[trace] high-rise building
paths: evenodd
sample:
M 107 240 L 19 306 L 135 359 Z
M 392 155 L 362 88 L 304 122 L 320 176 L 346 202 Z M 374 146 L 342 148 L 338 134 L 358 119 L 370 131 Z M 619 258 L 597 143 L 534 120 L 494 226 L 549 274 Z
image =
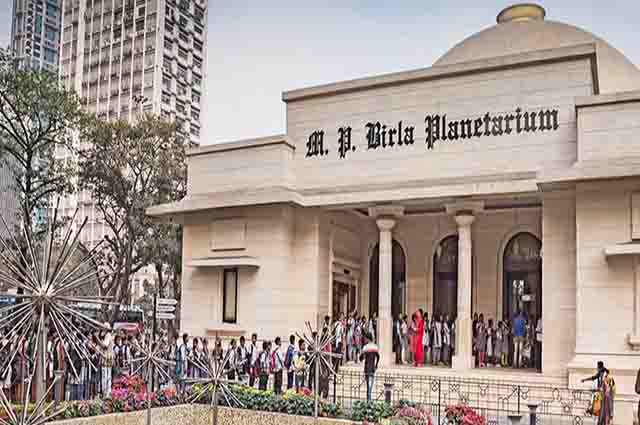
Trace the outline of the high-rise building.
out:
M 153 113 L 178 122 L 181 133 L 197 144 L 200 140 L 202 107 L 205 91 L 206 67 L 207 0 L 63 0 L 62 34 L 59 76 L 62 82 L 77 92 L 85 109 L 106 120 L 118 119 L 135 120 L 143 113 Z M 68 216 L 79 207 L 79 217 L 88 217 L 88 223 L 80 239 L 86 246 L 91 248 L 109 232 L 88 193 L 79 193 L 64 200 L 61 205 L 62 212 Z M 73 160 L 69 153 L 60 152 L 60 159 Z M 150 275 L 152 271 L 141 271 Z
M 18 68 L 25 69 L 45 70 L 57 73 L 60 49 L 61 19 L 62 19 L 61 6 L 62 0 L 13 0 L 11 35 L 9 50 Z M 12 227 L 18 223 L 19 198 L 16 192 L 14 173 L 10 169 L 16 164 L 12 164 L 9 156 L 5 155 L 0 161 L 0 213 L 8 222 L 8 226 Z M 34 220 L 41 220 L 47 211 L 38 209 Z M 3 224 L 0 228 L 0 236 L 5 235 L 5 230 Z
M 63 27 L 60 75 L 63 82 L 77 91 L 86 110 L 104 119 L 135 119 L 142 112 L 151 112 L 177 121 L 183 133 L 197 143 L 200 137 L 202 105 L 206 75 L 206 42 L 207 0 L 64 0 L 62 23 Z
M 11 51 L 19 67 L 49 70 L 55 72 L 58 67 L 61 26 L 61 0 L 13 0 L 13 15 L 11 33 Z

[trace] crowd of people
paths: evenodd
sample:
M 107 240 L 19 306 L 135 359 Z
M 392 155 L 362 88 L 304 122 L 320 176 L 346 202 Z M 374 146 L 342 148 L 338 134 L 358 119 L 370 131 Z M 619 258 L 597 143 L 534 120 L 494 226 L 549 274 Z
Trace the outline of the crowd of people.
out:
M 134 334 L 112 331 L 110 325 L 105 322 L 104 329 L 71 334 L 63 342 L 54 330 L 50 331 L 47 340 L 45 373 L 48 385 L 57 377 L 63 388 L 62 394 L 63 400 L 85 400 L 110 396 L 114 377 L 133 373 L 137 366 L 134 360 L 142 356 L 143 347 L 148 346 L 150 337 L 142 333 Z M 5 328 L 0 337 L 0 365 L 7 365 L 0 373 L 0 378 L 2 389 L 12 401 L 21 400 L 25 393 L 28 379 L 32 376 L 36 365 L 35 340 L 22 338 Z M 31 397 L 33 401 L 35 389 L 33 384 Z M 54 394 L 48 394 L 51 399 Z
M 524 312 L 519 312 L 512 320 L 495 321 L 490 318 L 486 321 L 483 314 L 474 314 L 472 326 L 473 332 L 473 354 L 475 358 L 476 367 L 494 367 L 539 368 L 541 361 L 542 321 L 527 317 Z M 428 313 L 420 309 L 411 316 L 400 314 L 393 323 L 393 347 L 396 365 L 406 364 L 418 367 L 429 365 L 449 366 L 456 351 L 456 331 L 455 318 L 449 314 L 435 314 L 430 318 Z
M 253 334 L 248 342 L 243 335 L 237 340 L 233 339 L 224 345 L 217 337 L 211 344 L 207 338 L 192 337 L 186 334 L 162 339 L 162 356 L 174 364 L 163 373 L 156 373 L 155 382 L 159 385 L 175 384 L 182 387 L 188 379 L 204 378 L 211 360 L 225 361 L 225 374 L 228 380 L 238 380 L 262 390 L 269 386 L 276 394 L 291 388 L 312 390 L 316 387 L 314 369 L 310 361 L 306 342 L 291 335 L 284 342 L 280 337 L 259 341 L 257 334 Z M 63 381 L 63 395 L 66 400 L 80 400 L 110 396 L 113 378 L 138 371 L 133 359 L 140 358 L 142 348 L 151 343 L 148 335 L 100 330 L 77 336 L 75 342 L 68 341 L 63 346 L 54 331 L 50 333 L 47 345 L 47 379 L 51 382 L 57 370 Z M 513 319 L 495 322 L 481 314 L 473 316 L 473 349 L 477 367 L 534 367 L 539 364 L 542 338 L 542 323 L 519 312 Z M 399 315 L 393 323 L 393 348 L 397 364 L 408 364 L 418 367 L 429 365 L 450 365 L 456 350 L 456 329 L 454 316 L 436 314 L 431 317 L 420 309 L 411 316 Z M 348 362 L 358 363 L 369 358 L 365 368 L 365 375 L 374 373 L 377 366 L 377 318 L 375 314 L 368 318 L 355 312 L 333 319 L 326 315 L 320 331 L 325 338 L 330 333 L 332 343 L 324 349 L 331 352 L 333 372 L 337 372 L 341 364 Z M 1 386 L 14 401 L 25 390 L 25 379 L 30 376 L 34 367 L 34 349 L 26 339 L 20 340 L 7 329 L 0 336 L 0 359 L 4 364 L 11 353 L 18 352 L 0 377 Z M 323 396 L 327 397 L 330 372 L 322 362 L 317 388 Z M 78 355 L 77 350 L 69 349 L 69 343 L 76 345 L 83 344 L 89 359 Z

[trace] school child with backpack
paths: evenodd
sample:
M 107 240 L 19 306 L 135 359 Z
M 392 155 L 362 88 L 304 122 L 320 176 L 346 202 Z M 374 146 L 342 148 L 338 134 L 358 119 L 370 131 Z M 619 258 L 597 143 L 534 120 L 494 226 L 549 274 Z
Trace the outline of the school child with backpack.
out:
M 265 340 L 262 345 L 262 350 L 259 354 L 256 366 L 256 370 L 258 377 L 258 386 L 259 390 L 266 391 L 269 377 L 270 373 L 270 360 L 269 343 Z
M 281 394 L 282 392 L 283 372 L 284 364 L 281 351 L 281 337 L 276 337 L 275 342 L 275 346 L 271 354 L 271 363 L 270 361 L 271 370 L 274 376 L 274 394 Z
M 304 386 L 306 375 L 307 366 L 306 363 L 306 353 L 305 344 L 304 340 L 300 339 L 299 342 L 299 350 L 294 354 L 293 361 L 293 365 L 295 376 L 295 388 L 298 393 Z
M 178 347 L 176 354 L 176 378 L 178 386 L 179 391 L 184 391 L 185 385 L 184 380 L 187 376 L 187 371 L 188 359 L 190 352 L 188 345 L 188 334 L 184 333 L 182 337 L 182 343 Z
M 291 389 L 294 385 L 294 381 L 295 373 L 293 366 L 293 360 L 295 353 L 295 336 L 291 335 L 289 339 L 290 342 L 285 355 L 284 366 L 287 371 L 287 389 Z

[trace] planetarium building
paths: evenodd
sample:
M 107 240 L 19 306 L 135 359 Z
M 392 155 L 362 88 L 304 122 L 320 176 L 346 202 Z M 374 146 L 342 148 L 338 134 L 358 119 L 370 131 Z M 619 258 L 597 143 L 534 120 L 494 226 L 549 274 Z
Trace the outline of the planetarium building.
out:
M 188 153 L 188 196 L 176 203 L 151 207 L 149 214 L 184 224 L 181 326 L 192 335 L 238 335 L 256 332 L 263 338 L 285 337 L 302 328 L 305 321 L 357 311 L 364 316 L 378 315 L 378 339 L 384 367 L 392 367 L 392 319 L 421 308 L 429 313 L 456 318 L 455 353 L 449 373 L 477 374 L 473 354 L 472 316 L 477 313 L 495 322 L 512 319 L 520 310 L 537 328 L 536 353 L 526 379 L 552 381 L 572 385 L 592 371 L 600 359 L 616 373 L 619 394 L 632 394 L 640 351 L 640 70 L 607 42 L 580 28 L 546 19 L 543 8 L 529 4 L 509 7 L 498 15 L 497 24 L 464 39 L 428 68 L 352 80 L 284 92 L 281 99 L 286 103 L 286 134 L 199 147 Z M 509 369 L 495 372 L 519 380 L 523 372 Z

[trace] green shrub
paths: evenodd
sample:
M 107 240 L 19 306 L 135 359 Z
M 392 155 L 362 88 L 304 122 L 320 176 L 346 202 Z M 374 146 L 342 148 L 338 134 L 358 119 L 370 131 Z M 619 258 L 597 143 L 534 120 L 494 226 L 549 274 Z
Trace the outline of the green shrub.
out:
M 342 416 L 343 414 L 342 408 L 339 404 L 329 403 L 323 403 L 322 406 L 321 416 L 333 418 L 337 418 Z
M 356 401 L 353 406 L 351 419 L 357 421 L 366 421 L 375 423 L 379 422 L 383 419 L 391 417 L 393 415 L 393 411 L 392 407 L 383 402 L 377 402 L 373 401 L 369 402 L 365 401 Z

